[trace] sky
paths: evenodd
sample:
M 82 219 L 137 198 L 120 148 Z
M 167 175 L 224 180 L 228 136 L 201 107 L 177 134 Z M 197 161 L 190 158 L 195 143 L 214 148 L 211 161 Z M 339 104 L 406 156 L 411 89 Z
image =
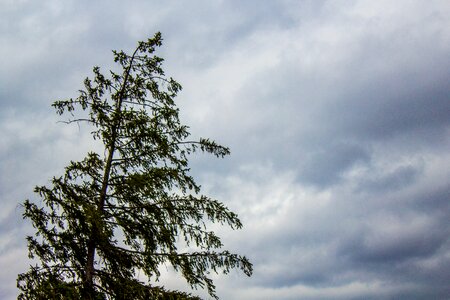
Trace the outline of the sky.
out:
M 51 177 L 61 174 L 70 160 L 82 159 L 87 151 L 99 149 L 92 141 L 88 129 L 62 124 L 50 104 L 55 100 L 75 97 L 84 79 L 97 64 L 103 71 L 113 67 L 111 49 L 131 51 L 138 42 L 161 32 L 165 42 L 157 54 L 165 58 L 165 73 L 180 82 L 184 88 L 177 98 L 182 121 L 189 126 L 193 137 L 209 137 L 231 148 L 231 156 L 221 160 L 199 155 L 192 158 L 192 171 L 204 193 L 220 200 L 239 215 L 244 225 L 240 231 L 217 228 L 227 249 L 247 256 L 254 263 L 254 275 L 249 278 L 239 272 L 214 276 L 220 299 L 449 299 L 450 290 L 450 3 L 446 0 L 377 0 L 275 0 L 112 1 L 0 0 L 0 200 L 0 299 L 13 299 L 17 296 L 16 277 L 29 267 L 25 236 L 32 233 L 29 223 L 22 220 L 20 203 L 27 199 L 41 201 L 32 193 L 35 185 L 48 184 Z M 159 283 L 170 288 L 187 289 L 181 279 L 169 271 Z M 199 290 L 193 294 L 206 295 Z

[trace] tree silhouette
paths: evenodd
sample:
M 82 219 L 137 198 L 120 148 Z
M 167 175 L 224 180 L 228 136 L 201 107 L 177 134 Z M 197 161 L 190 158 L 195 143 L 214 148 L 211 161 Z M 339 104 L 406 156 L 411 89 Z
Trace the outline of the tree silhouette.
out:
M 200 194 L 200 187 L 189 173 L 188 157 L 197 150 L 221 157 L 229 154 L 229 149 L 209 139 L 189 140 L 188 127 L 181 124 L 174 98 L 182 87 L 175 80 L 166 77 L 162 68 L 163 59 L 154 54 L 156 48 L 162 45 L 161 33 L 157 33 L 154 37 L 140 43 L 131 55 L 121 51 L 113 51 L 114 61 L 120 65 L 122 73 L 109 72 L 108 76 L 103 75 L 98 67 L 94 67 L 94 80 L 86 78 L 78 98 L 54 102 L 58 114 L 70 113 L 69 123 L 88 123 L 92 128 L 92 137 L 105 145 L 102 153 L 91 152 L 81 161 L 69 163 L 63 176 L 53 178 L 49 187 L 41 186 L 34 188 L 42 200 L 40 206 L 28 200 L 24 202 L 24 218 L 31 220 L 37 234 L 27 237 L 30 258 L 37 259 L 38 263 L 30 267 L 29 271 L 18 276 L 19 299 L 199 299 L 191 294 L 177 291 L 170 291 L 152 284 L 160 277 L 160 266 L 167 263 L 180 273 L 193 288 L 204 287 L 216 299 L 215 286 L 209 275 L 211 271 L 228 273 L 232 268 L 239 268 L 250 277 L 253 268 L 247 258 L 222 249 L 221 239 L 206 227 L 209 222 L 216 222 L 237 229 L 243 227 L 237 216 L 220 202 Z M 147 280 L 139 280 L 138 273 L 145 274 Z

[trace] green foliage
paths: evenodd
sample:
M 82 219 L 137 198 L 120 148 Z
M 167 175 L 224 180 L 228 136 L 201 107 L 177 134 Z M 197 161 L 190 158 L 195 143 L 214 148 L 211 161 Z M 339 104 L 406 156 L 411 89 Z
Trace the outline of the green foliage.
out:
M 229 210 L 220 202 L 200 194 L 200 187 L 189 173 L 188 156 L 197 151 L 205 152 L 221 157 L 229 154 L 229 149 L 207 139 L 189 141 L 188 127 L 180 123 L 174 98 L 181 89 L 180 84 L 165 75 L 161 67 L 162 59 L 154 55 L 155 48 L 161 45 L 161 36 L 158 32 L 153 38 L 139 44 L 132 54 L 114 51 L 114 60 L 123 70 L 122 74 L 111 72 L 105 77 L 97 66 L 93 69 L 94 79 L 86 78 L 78 98 L 54 102 L 58 114 L 70 113 L 73 118 L 67 123 L 84 122 L 92 126 L 92 137 L 104 143 L 104 152 L 100 154 L 90 152 L 82 161 L 69 163 L 63 176 L 53 178 L 50 187 L 42 186 L 34 188 L 42 199 L 42 208 L 27 200 L 24 204 L 24 218 L 29 219 L 36 230 L 36 235 L 27 237 L 30 257 L 37 259 L 40 263 L 18 277 L 19 299 L 199 299 L 192 295 L 164 289 L 148 283 L 159 279 L 161 266 L 170 263 L 193 288 L 206 288 L 210 295 L 216 298 L 215 287 L 209 275 L 211 271 L 228 273 L 232 268 L 239 268 L 250 277 L 253 265 L 246 258 L 221 249 L 222 245 L 220 238 L 206 228 L 209 221 L 240 229 L 242 225 L 236 214 Z M 150 280 L 144 282 L 137 279 L 138 272 Z M 74 117 L 75 110 L 85 117 Z

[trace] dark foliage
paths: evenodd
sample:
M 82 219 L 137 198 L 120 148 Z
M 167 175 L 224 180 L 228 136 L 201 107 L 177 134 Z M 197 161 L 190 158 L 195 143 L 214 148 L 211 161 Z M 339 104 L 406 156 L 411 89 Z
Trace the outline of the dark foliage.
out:
M 111 71 L 107 77 L 95 66 L 93 80 L 87 78 L 78 98 L 53 103 L 59 115 L 68 113 L 73 117 L 68 123 L 88 123 L 92 128 L 92 136 L 103 143 L 105 151 L 100 154 L 91 152 L 80 162 L 70 162 L 63 176 L 53 178 L 50 186 L 36 187 L 35 191 L 42 199 L 42 208 L 28 200 L 24 203 L 24 218 L 29 219 L 36 230 L 36 235 L 27 237 L 30 257 L 40 262 L 27 272 L 18 276 L 19 299 L 199 299 L 189 294 L 166 290 L 150 283 L 159 280 L 161 264 L 171 264 L 193 288 L 206 288 L 211 296 L 216 297 L 214 284 L 209 275 L 211 271 L 227 273 L 237 267 L 250 277 L 253 267 L 246 258 L 223 250 L 220 238 L 206 228 L 207 223 L 214 222 L 240 229 L 242 225 L 236 214 L 230 211 L 220 202 L 200 194 L 200 188 L 189 173 L 188 156 L 197 151 L 208 152 L 220 158 L 229 154 L 229 149 L 206 138 L 190 142 L 188 128 L 180 123 L 174 98 L 182 87 L 174 80 L 166 77 L 161 67 L 162 59 L 154 55 L 155 48 L 161 46 L 161 36 L 158 32 L 152 39 L 139 43 L 132 55 L 114 51 L 114 60 L 124 71 L 120 74 Z M 139 280 L 138 274 L 145 274 L 146 280 Z

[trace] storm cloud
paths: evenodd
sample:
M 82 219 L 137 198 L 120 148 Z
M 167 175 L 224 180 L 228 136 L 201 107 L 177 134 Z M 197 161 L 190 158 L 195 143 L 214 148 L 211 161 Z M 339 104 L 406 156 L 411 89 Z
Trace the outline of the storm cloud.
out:
M 245 228 L 240 231 L 218 230 L 227 248 L 248 256 L 254 264 L 254 275 L 249 279 L 238 273 L 216 277 L 218 295 L 223 299 L 445 299 L 450 296 L 450 183 L 450 59 L 450 6 L 447 1 L 339 1 L 214 1 L 166 2 L 74 1 L 4 1 L 0 12 L 0 54 L 3 58 L 0 74 L 0 195 L 4 209 L 0 213 L 0 258 L 1 274 L 0 299 L 14 299 L 17 293 L 15 286 L 16 274 L 25 271 L 28 266 L 25 235 L 31 232 L 29 224 L 22 221 L 20 202 L 27 198 L 34 199 L 33 186 L 47 183 L 51 176 L 60 174 L 69 160 L 80 159 L 89 149 L 97 149 L 89 137 L 89 129 L 60 124 L 50 105 L 56 99 L 74 97 L 94 64 L 106 70 L 112 66 L 111 49 L 132 49 L 137 42 L 161 31 L 165 42 L 159 54 L 165 58 L 165 70 L 182 84 L 184 88 L 178 99 L 182 120 L 189 125 L 194 136 L 211 137 L 231 148 L 232 155 L 222 161 L 195 155 L 191 169 L 206 193 L 221 200 L 241 217 Z M 183 281 L 169 272 L 161 283 L 174 288 L 185 288 Z

